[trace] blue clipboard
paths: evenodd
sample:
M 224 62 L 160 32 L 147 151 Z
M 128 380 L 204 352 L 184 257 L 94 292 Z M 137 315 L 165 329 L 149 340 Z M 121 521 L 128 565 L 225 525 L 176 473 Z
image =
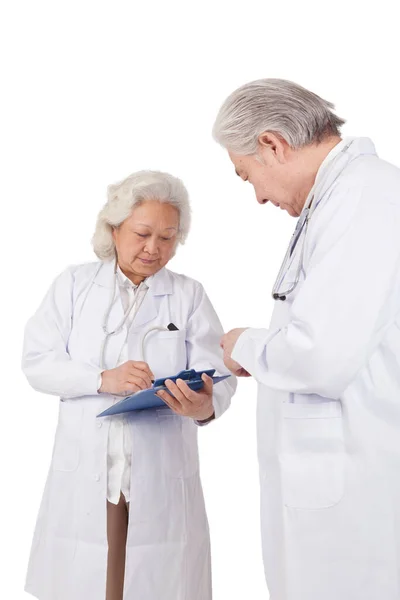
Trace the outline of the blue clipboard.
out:
M 198 390 L 202 388 L 204 383 L 201 377 L 204 372 L 207 376 L 212 377 L 214 385 L 230 377 L 230 375 L 227 375 L 214 377 L 215 369 L 200 371 L 190 370 L 181 371 L 178 375 L 162 378 L 154 381 L 152 388 L 143 390 L 121 400 L 96 416 L 102 417 L 125 413 L 137 410 L 142 410 L 166 406 L 165 402 L 155 394 L 160 390 L 166 391 L 171 395 L 168 389 L 165 385 L 165 381 L 168 379 L 175 382 L 178 378 L 184 380 L 189 387 L 193 390 Z

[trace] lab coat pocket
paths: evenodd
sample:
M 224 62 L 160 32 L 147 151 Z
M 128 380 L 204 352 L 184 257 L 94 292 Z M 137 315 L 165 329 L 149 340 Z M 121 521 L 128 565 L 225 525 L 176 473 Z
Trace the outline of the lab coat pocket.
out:
M 156 411 L 160 429 L 161 457 L 163 470 L 166 475 L 173 478 L 183 478 L 190 477 L 199 471 L 199 463 L 197 443 L 197 430 L 192 420 L 175 414 L 168 408 L 166 409 L 162 408 Z
M 80 456 L 80 436 L 82 424 L 82 408 L 78 401 L 66 401 L 60 400 L 59 417 L 55 440 L 52 463 L 53 470 L 58 471 L 71 472 L 76 470 L 79 464 Z
M 283 402 L 282 440 L 280 459 L 282 476 L 283 500 L 286 507 L 301 509 L 320 509 L 332 507 L 340 501 L 344 492 L 344 441 L 341 402 L 321 399 L 322 401 L 308 404 Z
M 154 374 L 155 378 L 159 378 L 171 376 L 177 374 L 178 372 L 187 368 L 186 335 L 186 329 L 174 331 L 156 331 L 149 333 L 144 342 L 143 352 L 145 361 L 149 364 Z

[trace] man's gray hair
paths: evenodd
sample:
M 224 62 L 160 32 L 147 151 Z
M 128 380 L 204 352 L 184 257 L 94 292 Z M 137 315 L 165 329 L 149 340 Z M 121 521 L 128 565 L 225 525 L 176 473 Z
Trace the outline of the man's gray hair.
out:
M 154 200 L 172 205 L 179 211 L 179 221 L 178 242 L 184 244 L 190 229 L 191 213 L 187 189 L 181 180 L 167 173 L 156 171 L 140 171 L 115 184 L 108 186 L 108 199 L 98 216 L 95 232 L 92 241 L 94 251 L 98 258 L 106 261 L 115 258 L 115 246 L 112 234 L 113 229 L 117 227 L 130 217 L 134 208 L 147 201 Z
M 239 88 L 228 97 L 220 109 L 213 128 L 213 135 L 216 141 L 228 150 L 241 155 L 251 155 L 257 153 L 258 139 L 261 134 L 268 131 L 280 135 L 292 148 L 297 149 L 312 143 L 318 143 L 327 136 L 340 135 L 340 127 L 346 122 L 333 113 L 334 105 L 306 89 L 290 81 L 279 79 L 261 79 L 247 84 Z

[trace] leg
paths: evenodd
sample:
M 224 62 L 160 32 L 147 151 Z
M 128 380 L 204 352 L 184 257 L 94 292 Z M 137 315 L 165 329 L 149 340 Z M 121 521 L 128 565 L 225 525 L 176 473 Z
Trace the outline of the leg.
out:
M 120 500 L 118 505 L 107 502 L 107 526 L 108 548 L 107 582 L 106 589 L 106 600 L 123 600 L 124 575 L 128 521 L 128 511 L 124 496 L 121 494 Z

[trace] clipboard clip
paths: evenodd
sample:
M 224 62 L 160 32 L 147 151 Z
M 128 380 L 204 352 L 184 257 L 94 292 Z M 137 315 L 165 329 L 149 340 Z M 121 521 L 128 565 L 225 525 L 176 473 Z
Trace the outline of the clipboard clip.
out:
M 203 381 L 201 378 L 202 374 L 204 373 L 210 377 L 214 377 L 215 369 L 211 369 L 203 371 L 198 372 L 192 368 L 188 370 L 184 370 L 179 373 L 176 376 L 156 379 L 153 384 L 153 388 L 163 386 L 165 386 L 165 381 L 170 380 L 174 382 L 178 379 L 181 379 L 185 381 L 192 382 L 199 381 L 203 385 Z

